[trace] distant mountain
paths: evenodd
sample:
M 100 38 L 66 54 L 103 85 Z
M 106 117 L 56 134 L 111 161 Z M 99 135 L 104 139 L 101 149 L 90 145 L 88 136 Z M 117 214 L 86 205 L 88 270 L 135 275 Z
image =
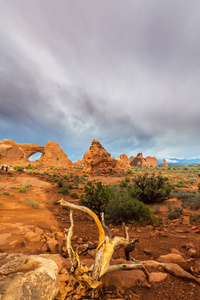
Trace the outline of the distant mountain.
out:
M 200 164 L 200 158 L 192 159 L 184 159 L 172 158 L 168 159 L 166 158 L 168 165 L 191 165 Z M 162 165 L 163 161 L 164 160 L 158 159 L 157 158 L 158 165 Z

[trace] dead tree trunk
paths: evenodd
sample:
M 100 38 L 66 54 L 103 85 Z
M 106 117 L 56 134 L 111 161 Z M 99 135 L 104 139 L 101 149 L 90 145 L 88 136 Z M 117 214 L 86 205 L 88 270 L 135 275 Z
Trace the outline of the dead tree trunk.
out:
M 71 263 L 71 271 L 76 279 L 85 283 L 89 287 L 93 289 L 97 287 L 101 284 L 100 279 L 105 273 L 117 270 L 143 270 L 146 276 L 148 283 L 149 281 L 149 275 L 142 263 L 136 264 L 125 264 L 110 266 L 110 261 L 115 250 L 124 247 L 127 251 L 129 256 L 130 251 L 132 251 L 134 247 L 134 243 L 138 240 L 136 239 L 129 242 L 129 237 L 127 227 L 124 225 L 125 238 L 116 236 L 117 237 L 112 238 L 111 233 L 106 225 L 105 226 L 103 215 L 102 218 L 102 224 L 95 213 L 88 208 L 83 206 L 79 206 L 65 201 L 61 199 L 59 204 L 70 207 L 70 220 L 71 226 L 66 232 L 66 246 Z M 83 265 L 82 267 L 77 251 L 72 250 L 71 240 L 73 233 L 73 225 L 74 227 L 72 212 L 73 208 L 74 209 L 80 210 L 89 214 L 94 220 L 98 228 L 99 234 L 99 241 L 98 245 L 96 249 L 96 253 L 94 263 L 89 269 Z M 105 235 L 103 227 L 108 230 L 109 236 Z

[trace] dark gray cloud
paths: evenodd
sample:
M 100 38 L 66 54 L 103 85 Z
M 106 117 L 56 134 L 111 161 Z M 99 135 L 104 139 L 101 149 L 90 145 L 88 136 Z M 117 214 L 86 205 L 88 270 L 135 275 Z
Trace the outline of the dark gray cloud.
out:
M 9 0 L 0 3 L 0 139 L 11 138 L 19 142 L 31 142 L 45 145 L 48 140 L 57 141 L 72 160 L 80 159 L 88 149 L 93 138 L 98 139 L 113 156 L 119 157 L 120 152 L 130 156 L 142 151 L 145 156 L 154 155 L 159 158 L 172 157 L 199 157 L 200 97 L 200 23 L 199 18 L 200 4 L 198 0 L 174 0 L 167 1 L 151 0 L 147 1 L 135 0 L 83 0 L 69 1 Z

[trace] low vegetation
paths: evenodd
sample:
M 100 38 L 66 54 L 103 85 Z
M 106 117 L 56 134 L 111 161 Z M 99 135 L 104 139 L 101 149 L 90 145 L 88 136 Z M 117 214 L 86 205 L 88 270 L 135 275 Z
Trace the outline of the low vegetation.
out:
M 133 193 L 134 197 L 143 202 L 147 204 L 155 203 L 158 202 L 162 202 L 169 198 L 170 193 L 172 188 L 169 182 L 168 177 L 165 177 L 161 175 L 158 175 L 145 173 L 143 174 L 138 176 L 134 178 L 133 177 L 132 195 Z
M 85 186 L 85 195 L 82 195 L 79 201 L 79 204 L 83 206 L 85 206 L 91 209 L 92 210 L 100 217 L 100 213 L 105 211 L 105 209 L 107 205 L 111 199 L 111 190 L 109 186 L 107 185 L 102 185 L 102 183 L 100 182 L 94 182 L 89 181 Z
M 154 221 L 155 219 L 149 207 L 142 202 L 137 199 L 132 197 L 129 191 L 130 190 L 120 190 L 116 185 L 111 187 L 111 200 L 106 207 L 106 217 L 109 221 L 117 223 L 126 222 L 129 220 L 132 221 L 141 222 Z
M 39 207 L 39 203 L 33 199 L 28 199 L 26 202 L 26 204 L 31 206 L 35 208 L 36 209 L 40 208 Z

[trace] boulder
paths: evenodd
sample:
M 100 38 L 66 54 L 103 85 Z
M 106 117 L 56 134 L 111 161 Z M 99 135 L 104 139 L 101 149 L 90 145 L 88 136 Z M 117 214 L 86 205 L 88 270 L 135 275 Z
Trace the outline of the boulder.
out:
M 166 255 L 162 255 L 157 259 L 159 262 L 166 263 L 170 263 L 177 264 L 182 268 L 186 270 L 190 270 L 189 266 L 186 260 L 179 254 L 174 253 L 170 253 Z
M 192 281 L 198 284 L 200 284 L 200 280 L 199 280 L 195 277 L 186 271 L 182 269 L 179 265 L 172 263 L 165 263 L 164 265 L 164 269 L 169 273 L 177 277 L 181 277 L 180 278 Z
M 58 267 L 55 262 L 46 259 L 38 256 L 33 255 L 29 256 L 21 254 L 4 254 L 4 257 L 1 253 L 0 268 L 0 273 L 3 277 L 0 278 L 0 300 L 15 300 L 30 299 L 34 300 L 38 299 L 43 300 L 50 299 L 48 300 L 54 299 L 58 291 L 59 287 Z

